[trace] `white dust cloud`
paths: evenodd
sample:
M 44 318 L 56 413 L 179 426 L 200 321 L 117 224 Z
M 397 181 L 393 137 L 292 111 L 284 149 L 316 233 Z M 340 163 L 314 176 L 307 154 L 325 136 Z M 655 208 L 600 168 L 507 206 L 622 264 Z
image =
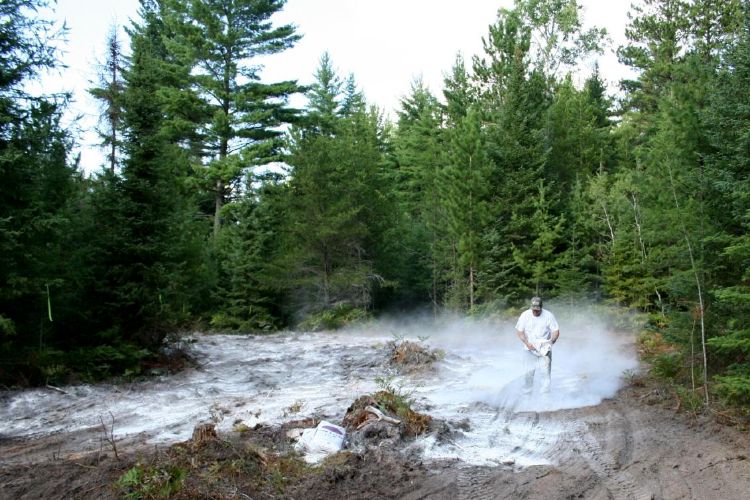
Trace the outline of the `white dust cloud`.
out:
M 527 355 L 515 332 L 515 318 L 484 320 L 447 316 L 435 319 L 430 316 L 383 320 L 358 331 L 362 334 L 369 332 L 382 334 L 390 332 L 394 338 L 424 342 L 427 347 L 441 349 L 447 354 L 433 377 L 427 376 L 415 381 L 401 380 L 402 385 L 407 388 L 412 381 L 416 393 L 426 399 L 430 407 L 436 409 L 482 403 L 506 411 L 549 411 L 594 405 L 614 395 L 621 385 L 623 376 L 637 368 L 637 358 L 633 345 L 632 333 L 616 330 L 590 306 L 556 304 L 545 302 L 545 308 L 553 312 L 557 318 L 561 334 L 553 349 L 550 394 L 540 394 L 541 373 L 536 373 L 532 395 L 523 395 L 524 375 L 527 369 L 524 360 Z

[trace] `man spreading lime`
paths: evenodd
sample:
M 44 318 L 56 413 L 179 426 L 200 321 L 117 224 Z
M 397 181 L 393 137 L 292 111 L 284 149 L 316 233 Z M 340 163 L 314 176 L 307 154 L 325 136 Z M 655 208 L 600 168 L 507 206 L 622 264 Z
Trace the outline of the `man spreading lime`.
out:
M 524 367 L 526 371 L 524 390 L 524 394 L 531 394 L 535 373 L 538 369 L 542 374 L 542 393 L 549 393 L 551 377 L 552 346 L 557 340 L 560 334 L 558 324 L 554 315 L 542 307 L 542 299 L 536 296 L 531 299 L 531 306 L 520 315 L 515 327 L 517 335 L 525 346 L 526 352 L 524 362 Z

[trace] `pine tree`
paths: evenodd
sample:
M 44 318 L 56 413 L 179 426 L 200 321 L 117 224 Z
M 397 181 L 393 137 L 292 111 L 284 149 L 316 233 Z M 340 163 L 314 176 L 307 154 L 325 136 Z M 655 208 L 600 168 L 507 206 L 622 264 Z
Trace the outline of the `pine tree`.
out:
M 288 269 L 277 266 L 283 248 L 281 227 L 285 221 L 284 211 L 288 195 L 288 188 L 282 181 L 280 174 L 270 172 L 260 176 L 248 177 L 246 190 L 250 195 L 228 206 L 226 213 L 228 224 L 220 233 L 216 241 L 218 261 L 218 282 L 213 292 L 215 305 L 211 319 L 211 327 L 221 330 L 258 331 L 271 331 L 283 326 L 286 322 L 283 291 L 288 277 Z
M 477 101 L 476 90 L 472 86 L 471 75 L 468 73 L 464 59 L 462 55 L 458 54 L 450 72 L 444 79 L 444 87 L 443 94 L 445 101 L 446 126 L 449 128 L 453 127 L 464 118 L 466 117 L 472 104 Z
M 361 112 L 366 110 L 366 101 L 363 93 L 357 86 L 356 79 L 352 73 L 347 78 L 344 85 L 341 105 L 338 110 L 338 115 L 341 117 L 347 117 L 351 116 L 356 112 Z
M 529 236 L 526 243 L 523 247 L 515 246 L 513 250 L 513 258 L 516 266 L 518 275 L 534 295 L 556 296 L 559 292 L 556 278 L 559 271 L 563 268 L 562 261 L 557 255 L 564 255 L 560 250 L 563 241 L 565 216 L 555 214 L 551 208 L 554 204 L 554 198 L 551 194 L 541 178 L 537 183 L 537 192 L 533 202 L 534 212 L 530 215 L 533 222 L 533 229 L 529 229 Z
M 628 108 L 635 110 L 640 110 L 650 113 L 656 112 L 658 99 L 668 91 L 670 82 L 673 81 L 675 64 L 681 61 L 689 23 L 687 12 L 688 3 L 683 0 L 644 0 L 641 4 L 633 5 L 632 12 L 628 15 L 630 22 L 626 29 L 626 35 L 629 41 L 627 45 L 618 49 L 618 55 L 621 62 L 635 69 L 640 73 L 637 81 L 626 80 L 621 83 L 628 92 Z
M 578 2 L 571 0 L 530 0 L 516 3 L 514 9 L 500 9 L 497 21 L 484 41 L 484 56 L 474 60 L 474 73 L 486 125 L 488 156 L 494 166 L 490 191 L 493 195 L 491 210 L 492 225 L 485 235 L 487 253 L 482 266 L 484 294 L 494 300 L 516 300 L 535 291 L 552 291 L 551 279 L 541 283 L 538 272 L 518 264 L 545 257 L 548 261 L 535 264 L 539 269 L 553 270 L 556 261 L 548 251 L 541 251 L 540 242 L 561 241 L 563 203 L 559 194 L 568 191 L 575 181 L 577 166 L 570 155 L 570 148 L 561 140 L 564 135 L 556 131 L 549 110 L 553 103 L 552 95 L 559 73 L 573 66 L 584 57 L 599 50 L 605 31 L 597 28 L 583 31 Z M 565 152 L 567 157 L 560 164 L 552 153 L 556 142 L 562 143 L 556 153 Z M 539 226 L 533 218 L 542 214 L 547 219 Z M 565 251 L 565 246 L 554 245 L 556 251 Z
M 171 0 L 164 3 L 170 8 L 165 19 L 175 36 L 167 45 L 173 54 L 192 66 L 192 87 L 204 104 L 205 120 L 197 124 L 204 134 L 202 154 L 206 162 L 206 178 L 214 188 L 214 237 L 218 234 L 221 223 L 222 206 L 235 195 L 239 195 L 238 184 L 248 166 L 262 164 L 277 158 L 283 132 L 279 130 L 280 126 L 295 119 L 297 113 L 286 105 L 289 95 L 299 91 L 300 87 L 293 81 L 261 83 L 258 56 L 278 53 L 292 46 L 299 38 L 292 25 L 272 26 L 271 17 L 283 8 L 286 0 L 197 0 L 181 1 Z
M 534 287 L 515 271 L 514 249 L 527 247 L 532 238 L 533 224 L 531 218 L 535 210 L 531 202 L 535 197 L 535 186 L 543 174 L 547 159 L 543 130 L 543 118 L 548 102 L 546 78 L 529 67 L 529 52 L 531 45 L 531 28 L 524 24 L 519 11 L 501 11 L 501 15 L 485 41 L 486 58 L 474 60 L 475 78 L 482 93 L 479 98 L 484 112 L 483 121 L 488 124 L 486 128 L 488 156 L 494 167 L 490 179 L 491 202 L 490 207 L 491 225 L 484 236 L 487 250 L 481 269 L 482 295 L 489 300 L 505 300 L 529 293 Z
M 570 196 L 558 196 L 555 203 L 549 206 L 552 213 L 565 213 L 567 220 L 564 236 L 557 235 L 561 242 L 555 249 L 562 254 L 554 267 L 556 292 L 567 296 L 586 297 L 598 281 L 595 277 L 598 271 L 593 249 L 597 241 L 596 230 L 591 218 L 600 207 L 598 202 L 590 203 L 586 190 L 592 175 L 612 167 L 614 161 L 610 136 L 611 130 L 609 104 L 604 91 L 604 86 L 596 69 L 580 91 L 573 86 L 571 78 L 567 77 L 556 87 L 554 100 L 548 111 L 547 126 L 551 146 L 549 172 L 545 177 L 553 179 L 558 193 L 570 193 Z
M 338 101 L 342 99 L 342 83 L 335 71 L 328 53 L 324 53 L 321 57 L 319 67 L 315 75 L 315 81 L 308 92 L 309 102 L 307 118 L 310 122 L 306 127 L 307 131 L 317 134 L 333 135 L 337 124 L 338 114 L 341 105 Z

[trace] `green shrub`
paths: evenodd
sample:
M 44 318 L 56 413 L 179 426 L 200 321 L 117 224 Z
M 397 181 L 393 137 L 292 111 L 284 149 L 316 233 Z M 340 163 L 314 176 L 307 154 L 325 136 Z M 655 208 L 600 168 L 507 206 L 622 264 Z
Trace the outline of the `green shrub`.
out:
M 212 329 L 221 331 L 258 332 L 271 332 L 278 329 L 278 321 L 264 308 L 251 306 L 246 314 L 240 316 L 231 314 L 226 312 L 218 312 L 211 317 L 210 324 Z
M 341 304 L 332 308 L 317 312 L 310 315 L 298 325 L 299 329 L 307 331 L 313 331 L 334 330 L 359 322 L 363 321 L 369 318 L 369 313 L 362 309 L 351 306 L 347 304 Z
M 676 394 L 682 408 L 687 411 L 693 413 L 698 413 L 703 407 L 704 403 L 703 394 L 682 386 L 676 385 L 675 388 Z
M 123 374 L 127 372 L 131 374 L 139 373 L 141 362 L 145 359 L 154 355 L 149 351 L 130 344 L 121 344 L 116 346 L 108 345 L 102 345 L 94 347 L 82 348 L 69 353 L 67 357 L 67 363 L 76 372 L 87 376 L 93 379 L 100 379 Z
M 15 335 L 16 331 L 15 330 L 15 326 L 14 322 L 10 319 L 0 315 L 0 336 L 11 336 Z
M 652 370 L 655 376 L 665 379 L 672 380 L 676 378 L 682 369 L 683 357 L 678 353 L 672 352 L 656 355 L 652 360 Z
M 159 467 L 145 468 L 139 464 L 126 471 L 120 478 L 116 484 L 124 498 L 131 499 L 156 498 L 168 498 L 180 491 L 187 474 L 183 469 L 176 467 L 161 468 Z
M 750 414 L 750 377 L 749 368 L 744 367 L 735 367 L 726 375 L 716 375 L 714 378 L 715 384 L 714 389 L 717 395 L 727 404 L 738 408 L 746 414 Z

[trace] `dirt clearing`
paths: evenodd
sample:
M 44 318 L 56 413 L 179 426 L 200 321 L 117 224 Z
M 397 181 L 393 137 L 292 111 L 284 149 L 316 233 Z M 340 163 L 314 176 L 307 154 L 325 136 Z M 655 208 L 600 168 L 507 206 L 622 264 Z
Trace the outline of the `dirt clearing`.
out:
M 75 386 L 0 393 L 0 498 L 405 498 L 466 499 L 489 498 L 745 498 L 750 488 L 748 433 L 718 421 L 715 415 L 696 416 L 677 410 L 672 392 L 642 383 L 630 340 L 620 335 L 594 329 L 589 318 L 579 340 L 573 327 L 554 352 L 552 394 L 523 397 L 517 338 L 497 333 L 513 326 L 458 323 L 409 341 L 394 342 L 388 331 L 261 336 L 195 336 L 194 349 L 200 366 L 179 374 L 126 385 Z M 323 421 L 348 428 L 345 449 L 317 462 L 299 450 L 297 437 Z

